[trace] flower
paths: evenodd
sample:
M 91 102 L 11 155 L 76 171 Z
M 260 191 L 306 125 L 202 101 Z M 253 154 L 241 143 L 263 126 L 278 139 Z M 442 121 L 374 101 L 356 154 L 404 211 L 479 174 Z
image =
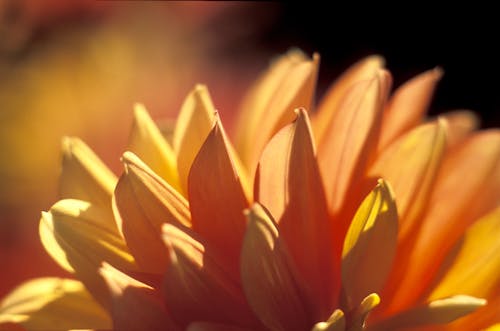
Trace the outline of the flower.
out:
M 204 86 L 198 86 L 186 97 L 173 132 L 166 139 L 140 104 L 135 107 L 135 121 L 128 148 L 122 158 L 125 170 L 118 180 L 83 142 L 74 137 L 63 140 L 63 164 L 60 185 L 61 199 L 40 220 L 40 237 L 47 251 L 65 269 L 74 274 L 78 280 L 52 278 L 38 279 L 22 285 L 3 300 L 0 309 L 0 322 L 17 322 L 29 329 L 72 329 L 83 328 L 131 330 L 394 330 L 411 328 L 439 330 L 497 329 L 500 282 L 500 205 L 500 133 L 496 130 L 476 131 L 476 118 L 469 112 L 462 111 L 446 114 L 434 121 L 423 118 L 442 70 L 430 70 L 409 81 L 389 96 L 391 79 L 380 57 L 372 56 L 354 65 L 336 81 L 310 119 L 305 109 L 312 109 L 319 56 L 309 59 L 298 51 L 291 51 L 273 64 L 244 99 L 233 148 Z

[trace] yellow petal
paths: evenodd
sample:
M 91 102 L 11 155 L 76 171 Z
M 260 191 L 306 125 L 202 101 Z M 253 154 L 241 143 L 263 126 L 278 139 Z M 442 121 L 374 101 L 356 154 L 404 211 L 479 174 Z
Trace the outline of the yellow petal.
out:
M 337 214 L 346 204 L 346 200 L 356 206 L 363 200 L 363 195 L 356 191 L 359 186 L 356 182 L 363 179 L 368 161 L 376 146 L 376 142 L 380 127 L 381 113 L 387 97 L 388 88 L 383 87 L 389 84 L 390 78 L 389 74 L 381 71 L 371 79 L 357 83 L 346 93 L 335 114 L 331 119 L 322 138 L 318 143 L 318 160 L 322 176 L 325 183 L 328 204 L 332 213 Z
M 218 117 L 209 135 L 197 155 L 191 168 L 188 181 L 188 189 L 193 229 L 201 235 L 218 250 L 222 253 L 226 261 L 232 261 L 232 268 L 236 276 L 239 272 L 238 259 L 246 223 L 243 211 L 248 207 L 249 201 L 245 194 L 240 175 L 235 165 L 234 156 L 230 151 L 230 146 Z
M 378 158 L 370 170 L 370 175 L 382 177 L 390 183 L 395 194 L 400 223 L 399 236 L 401 241 L 414 229 L 428 201 L 441 160 L 445 145 L 445 138 L 446 122 L 439 120 L 435 122 L 420 126 L 403 136 L 386 149 Z
M 398 217 L 393 195 L 386 182 L 380 179 L 378 184 L 361 204 L 352 221 L 344 242 L 342 257 L 342 283 L 347 302 L 347 310 L 352 309 L 368 295 L 381 289 L 391 268 L 396 249 L 397 241 Z
M 167 307 L 175 318 L 182 326 L 186 326 L 190 322 L 198 320 L 209 320 L 213 322 L 224 322 L 236 325 L 251 325 L 256 323 L 246 302 L 241 288 L 237 279 L 231 278 L 230 274 L 226 272 L 217 254 L 205 243 L 194 237 L 193 233 L 189 233 L 169 224 L 164 224 L 163 229 L 163 238 L 169 254 L 169 260 L 164 277 L 162 289 Z
M 65 331 L 69 329 L 111 329 L 111 321 L 105 310 L 99 305 L 93 299 L 80 282 L 74 280 L 50 277 L 30 280 L 16 288 L 0 302 L 0 330 L 3 323 L 18 323 L 28 330 L 58 330 Z
M 475 222 L 465 233 L 460 242 L 460 249 L 458 254 L 439 283 L 430 296 L 431 300 L 438 298 L 447 296 L 457 293 L 465 294 L 485 298 L 491 298 L 500 295 L 498 289 L 500 286 L 500 243 L 499 237 L 500 231 L 500 207 L 496 210 Z
M 290 264 L 290 258 L 282 242 L 277 229 L 270 215 L 258 204 L 254 204 L 251 209 L 247 212 L 248 224 L 241 255 L 241 273 L 243 286 L 247 299 L 255 313 L 265 326 L 271 330 L 305 330 L 311 325 L 306 312 L 308 304 L 303 299 Z
M 129 140 L 128 149 L 138 156 L 156 173 L 170 184 L 176 190 L 180 191 L 179 177 L 177 169 L 176 157 L 172 148 L 162 135 L 159 129 L 149 115 L 144 106 L 140 104 L 136 104 L 134 108 L 134 122 Z
M 500 324 L 496 324 L 492 326 L 487 328 L 488 329 L 484 329 L 484 331 L 500 331 Z
M 319 57 L 316 53 L 312 59 L 307 58 L 303 53 L 297 50 L 292 50 L 274 62 L 268 71 L 264 73 L 251 89 L 244 99 L 240 111 L 240 117 L 235 132 L 239 134 L 236 138 L 236 145 L 244 163 L 249 171 L 253 173 L 259 157 L 265 145 L 278 130 L 293 120 L 294 116 L 293 110 L 299 107 L 312 108 L 319 61 Z
M 165 307 L 160 297 L 154 289 L 122 273 L 105 262 L 99 271 L 100 275 L 104 278 L 109 289 L 112 294 L 112 302 L 111 315 L 113 322 L 113 330 L 128 331 L 157 330 L 165 330 L 180 331 L 181 329 L 172 319 Z
M 82 200 L 90 202 L 95 205 L 101 206 L 111 211 L 111 197 L 117 181 L 116 177 L 89 147 L 84 142 L 77 138 L 71 137 L 64 137 L 62 141 L 63 160 L 62 161 L 62 171 L 59 183 L 59 191 L 61 198 L 65 199 L 69 198 Z M 117 227 L 113 224 L 108 224 L 107 227 Z
M 434 91 L 438 82 L 444 73 L 439 67 L 425 72 L 415 77 L 404 84 L 397 89 L 391 99 L 384 113 L 382 125 L 381 136 L 379 141 L 378 150 L 382 150 L 397 138 L 420 123 L 431 102 Z
M 375 331 L 396 330 L 413 327 L 418 327 L 436 324 L 442 324 L 449 323 L 457 319 L 473 312 L 486 304 L 485 300 L 463 295 L 458 295 L 451 297 L 432 301 L 428 303 L 400 313 L 374 325 L 367 328 L 368 331 Z
M 120 230 L 126 240 L 128 246 L 143 271 L 158 274 L 163 274 L 167 261 L 167 252 L 161 238 L 161 228 L 164 223 L 171 223 L 190 227 L 190 215 L 188 203 L 185 198 L 181 195 L 166 182 L 145 165 L 137 156 L 130 152 L 126 152 L 122 158 L 125 170 L 116 187 L 113 203 L 115 214 Z
M 180 111 L 176 125 L 173 138 L 173 146 L 177 156 L 177 163 L 181 185 L 183 192 L 187 192 L 187 184 L 189 171 L 193 161 L 200 148 L 207 137 L 213 126 L 215 109 L 206 86 L 202 85 L 197 85 L 189 94 L 185 100 Z
M 315 155 L 315 151 L 307 115 L 303 109 L 297 111 L 298 117 L 294 123 L 284 128 L 269 142 L 261 157 L 256 178 L 256 200 L 269 210 L 278 223 L 280 232 L 296 264 L 302 278 L 301 283 L 306 284 L 308 297 L 315 306 L 312 310 L 318 312 L 318 319 L 323 321 L 331 312 L 331 308 L 338 294 L 339 286 L 339 280 L 334 277 L 334 271 L 339 269 L 338 260 L 334 258 L 334 251 L 333 231 L 327 210 L 325 194 L 323 188 Z
M 103 213 L 101 209 L 83 201 L 67 199 L 60 201 L 53 206 L 49 212 L 43 213 L 40 222 L 40 235 L 42 243 L 49 254 L 65 269 L 75 273 L 101 304 L 107 305 L 109 298 L 103 288 L 104 284 L 96 272 L 102 261 L 108 261 L 123 270 L 136 271 L 137 267 L 122 238 L 100 226 L 102 217 L 106 217 L 106 213 Z
M 353 85 L 359 82 L 373 78 L 380 69 L 383 69 L 384 64 L 384 60 L 382 57 L 375 55 L 366 58 L 354 64 L 339 77 L 329 89 L 326 93 L 319 106 L 317 114 L 312 119 L 312 127 L 317 141 L 323 140 L 323 136 L 328 130 L 328 126 L 332 123 L 332 119 L 335 115 L 344 99 L 347 92 Z
M 430 200 L 426 209 L 427 213 L 422 221 L 421 229 L 414 245 L 410 250 L 411 254 L 407 254 L 402 259 L 406 261 L 420 261 L 417 263 L 409 263 L 404 270 L 404 282 L 398 282 L 396 295 L 391 301 L 394 306 L 403 306 L 417 299 L 429 285 L 447 254 L 464 232 L 473 222 L 499 205 L 500 187 L 500 130 L 488 130 L 471 136 L 447 154 L 443 161 L 438 174 Z M 395 190 L 397 198 L 399 193 Z M 428 256 L 434 257 L 429 260 Z
M 326 322 L 322 322 L 316 323 L 312 329 L 312 331 L 345 331 L 346 329 L 346 319 L 344 314 L 341 310 L 337 309 L 332 314 L 328 319 Z

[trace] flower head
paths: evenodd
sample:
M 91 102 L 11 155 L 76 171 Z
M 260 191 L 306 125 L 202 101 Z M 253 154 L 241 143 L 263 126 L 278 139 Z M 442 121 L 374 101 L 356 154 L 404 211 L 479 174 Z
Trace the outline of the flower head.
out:
M 468 112 L 453 112 L 433 121 L 423 118 L 442 70 L 436 69 L 421 74 L 390 94 L 391 78 L 380 57 L 370 57 L 354 65 L 336 81 L 314 113 L 305 111 L 312 108 L 319 57 L 308 58 L 296 50 L 278 59 L 251 90 L 243 102 L 233 148 L 205 87 L 197 85 L 185 100 L 172 134 L 167 139 L 142 106 L 137 105 L 128 151 L 123 154 L 124 173 L 117 179 L 87 146 L 75 137 L 63 140 L 63 170 L 60 184 L 61 200 L 41 216 L 40 235 L 45 248 L 58 263 L 78 279 L 39 279 L 20 286 L 0 305 L 0 322 L 17 322 L 32 330 L 47 328 L 61 330 L 81 328 L 132 330 L 398 330 L 408 328 L 440 330 L 485 328 L 499 323 L 500 251 L 498 236 L 500 229 L 500 133 L 496 130 L 477 132 L 475 116 Z

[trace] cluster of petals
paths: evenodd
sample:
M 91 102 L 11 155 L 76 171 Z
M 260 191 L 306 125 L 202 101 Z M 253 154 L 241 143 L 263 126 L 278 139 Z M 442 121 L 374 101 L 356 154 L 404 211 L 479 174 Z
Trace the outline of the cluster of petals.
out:
M 134 122 L 127 151 L 122 156 L 124 171 L 118 179 L 79 138 L 63 139 L 63 159 L 59 200 L 40 219 L 40 237 L 47 252 L 75 279 L 39 278 L 19 286 L 0 303 L 0 323 L 17 323 L 30 330 L 98 329 L 102 330 L 281 331 L 483 330 L 500 329 L 500 132 L 494 129 L 478 131 L 476 118 L 470 111 L 454 111 L 431 120 L 424 116 L 443 71 L 435 68 L 419 75 L 392 91 L 392 79 L 381 58 L 375 55 L 356 63 L 335 81 L 318 105 L 314 103 L 319 57 L 309 58 L 296 49 L 275 60 L 244 97 L 232 139 L 227 135 L 206 87 L 198 84 L 185 99 L 174 127 L 157 127 L 142 105 L 135 105 Z

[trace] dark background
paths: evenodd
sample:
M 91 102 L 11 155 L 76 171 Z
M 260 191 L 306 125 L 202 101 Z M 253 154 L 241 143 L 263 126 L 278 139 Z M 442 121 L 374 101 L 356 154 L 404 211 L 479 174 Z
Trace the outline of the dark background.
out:
M 296 45 L 310 54 L 315 51 L 321 53 L 320 86 L 325 86 L 349 65 L 363 57 L 372 54 L 379 54 L 385 56 L 387 68 L 393 73 L 395 87 L 420 72 L 439 66 L 444 69 L 444 75 L 438 87 L 436 95 L 429 113 L 434 114 L 455 109 L 471 109 L 480 115 L 483 127 L 500 127 L 499 63 L 500 52 L 497 48 L 500 30 L 498 20 L 488 17 L 495 13 L 495 9 L 482 7 L 478 4 L 469 3 L 461 7 L 457 4 L 442 10 L 433 5 L 411 2 L 399 7 L 393 6 L 368 5 L 363 3 L 356 3 L 348 7 L 341 7 L 333 3 L 328 7 L 312 2 L 274 4 L 278 7 L 277 14 L 265 33 L 261 33 L 257 42 L 260 47 L 278 52 L 282 52 L 292 45 Z

